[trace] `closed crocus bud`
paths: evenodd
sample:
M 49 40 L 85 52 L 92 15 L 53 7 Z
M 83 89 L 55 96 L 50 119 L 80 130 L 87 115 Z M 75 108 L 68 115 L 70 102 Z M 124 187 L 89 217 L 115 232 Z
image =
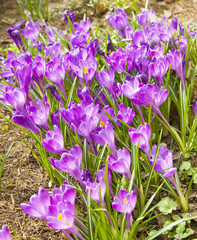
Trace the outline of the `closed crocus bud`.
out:
M 115 143 L 114 130 L 110 123 L 106 124 L 105 122 L 101 122 L 101 127 L 99 127 L 95 132 L 91 134 L 91 138 L 97 143 L 103 146 L 107 143 L 107 146 L 109 146 L 112 152 L 116 154 L 117 151 Z
M 66 151 L 64 147 L 64 141 L 62 133 L 58 126 L 54 125 L 54 132 L 50 131 L 49 130 L 46 134 L 46 138 L 42 139 L 41 144 L 42 142 L 42 145 L 47 151 L 61 155 L 62 153 L 66 152 Z
M 108 71 L 104 69 L 97 74 L 96 75 L 97 81 L 103 86 L 108 89 L 110 93 L 113 93 L 113 87 L 115 74 L 114 73 L 114 69 L 113 71 L 112 67 L 109 68 L 109 74 Z
M 132 122 L 135 116 L 135 112 L 132 108 L 128 107 L 124 106 L 126 105 L 120 104 L 119 109 L 119 111 L 116 117 L 118 119 L 124 122 L 129 125 L 131 125 Z
M 62 153 L 60 161 L 59 159 L 51 158 L 50 161 L 53 166 L 59 170 L 65 172 L 67 172 L 77 179 L 80 183 L 81 181 L 81 168 L 82 156 L 82 152 L 81 148 L 77 145 L 75 145 L 74 149 L 72 149 L 68 152 Z
M 173 168 L 173 155 L 171 151 L 167 149 L 167 146 L 161 145 L 160 148 L 156 161 L 154 168 L 155 171 L 160 172 L 165 177 L 169 177 L 173 175 L 177 170 L 177 168 Z M 155 158 L 157 147 L 156 145 L 153 145 L 152 150 L 152 159 L 150 161 L 151 167 L 153 163 Z
M 50 108 L 49 104 L 47 102 L 47 98 L 45 94 L 44 99 L 45 104 L 43 104 L 43 101 L 37 99 L 34 101 L 38 104 L 36 105 L 31 105 L 28 110 L 29 115 L 34 122 L 40 127 L 46 130 L 47 131 L 49 130 L 48 121 L 49 112 Z
M 122 174 L 124 174 L 127 179 L 130 179 L 131 177 L 131 173 L 130 169 L 131 159 L 130 155 L 127 149 L 123 148 L 123 150 L 121 149 L 120 148 L 117 152 L 117 157 L 113 155 L 110 155 L 108 159 L 109 163 L 109 169 L 115 172 Z
M 71 21 L 73 24 L 76 18 L 75 14 L 73 12 L 66 10 L 62 13 L 62 16 L 67 23 L 68 25 L 68 19 L 69 17 Z
M 0 231 L 0 240 L 11 240 L 11 238 L 8 228 L 4 225 L 3 225 L 1 230 Z
M 140 90 L 132 99 L 133 103 L 138 105 L 142 105 L 148 107 L 150 107 L 151 106 L 153 111 L 157 114 L 160 113 L 159 106 L 167 99 L 168 95 L 168 89 L 166 89 L 162 86 L 160 89 L 156 84 L 146 84 L 148 85 L 144 85 Z
M 35 42 L 38 36 L 39 32 L 41 28 L 39 22 L 35 23 L 32 19 L 31 21 L 27 21 L 25 27 L 25 29 L 21 30 L 22 35 L 29 40 L 33 42 Z
M 149 151 L 149 143 L 151 135 L 151 131 L 150 127 L 148 123 L 145 123 L 145 127 L 144 125 L 140 125 L 137 129 L 131 128 L 129 130 L 129 135 L 131 139 L 131 142 L 137 147 L 139 143 L 139 148 L 140 148 L 146 153 L 148 157 L 150 156 Z
M 22 112 L 17 111 L 15 112 L 14 113 L 12 117 L 12 121 L 17 124 L 28 130 L 32 131 L 38 135 L 39 135 L 39 129 L 33 121 L 29 116 Z

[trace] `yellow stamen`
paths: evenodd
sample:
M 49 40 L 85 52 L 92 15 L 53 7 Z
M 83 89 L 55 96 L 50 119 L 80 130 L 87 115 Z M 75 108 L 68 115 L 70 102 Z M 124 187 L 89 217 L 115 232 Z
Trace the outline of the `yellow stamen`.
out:
M 71 225 L 63 218 L 61 213 L 60 213 L 57 218 L 58 220 L 62 220 L 63 221 L 69 226 Z
M 164 33 L 165 34 L 167 34 L 166 30 Z
M 103 127 L 107 125 L 105 122 L 101 121 L 100 126 Z
M 181 39 L 181 37 L 179 41 L 184 41 Z
M 124 204 L 128 203 L 127 202 L 127 199 L 125 199 L 127 198 L 123 199 Z
M 86 73 L 88 73 L 88 68 L 86 66 L 84 69 L 85 74 Z

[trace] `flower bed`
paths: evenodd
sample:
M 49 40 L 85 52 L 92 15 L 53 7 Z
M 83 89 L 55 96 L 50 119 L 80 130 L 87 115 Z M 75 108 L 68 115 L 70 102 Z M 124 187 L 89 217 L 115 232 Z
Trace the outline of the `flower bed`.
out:
M 61 189 L 55 189 L 50 193 L 44 188 L 30 198 L 30 202 L 21 204 L 22 211 L 33 217 L 44 219 L 50 227 L 60 230 L 69 239 L 156 239 L 161 233 L 173 238 L 186 238 L 194 232 L 187 224 L 196 217 L 189 214 L 188 199 L 192 184 L 196 183 L 197 169 L 192 167 L 190 173 L 186 171 L 189 161 L 184 161 L 179 169 L 173 165 L 173 147 L 163 143 L 164 134 L 169 134 L 183 156 L 190 156 L 196 149 L 196 130 L 197 126 L 196 109 L 196 102 L 192 105 L 192 95 L 197 67 L 197 59 L 196 32 L 190 31 L 189 27 L 184 28 L 177 18 L 168 23 L 165 18 L 156 22 L 151 22 L 154 11 L 145 11 L 133 17 L 133 21 L 129 24 L 125 11 L 119 8 L 106 19 L 115 30 L 109 29 L 104 31 L 98 27 L 95 31 L 90 31 L 90 18 L 85 19 L 79 23 L 75 22 L 75 15 L 67 11 L 63 13 L 70 32 L 70 43 L 66 41 L 62 32 L 54 27 L 51 28 L 44 23 L 46 37 L 40 32 L 41 28 L 39 22 L 35 23 L 30 17 L 24 29 L 20 30 L 24 23 L 23 21 L 10 27 L 8 33 L 19 49 L 15 52 L 7 52 L 7 58 L 2 59 L 1 85 L 0 100 L 12 113 L 12 122 L 16 124 L 35 140 L 39 154 L 32 150 L 35 157 L 41 162 L 52 181 L 58 179 Z M 179 206 L 185 214 L 183 218 L 174 214 L 165 219 L 163 229 L 149 229 L 158 216 L 171 213 Z M 75 204 L 76 192 L 80 193 L 88 212 L 82 214 Z M 176 129 L 170 122 L 172 109 L 180 118 L 180 128 Z M 182 181 L 187 184 L 186 193 L 183 193 L 178 173 L 181 169 L 188 177 Z M 0 233 L 0 239 L 11 238 L 5 225 Z M 166 197 L 162 199 L 158 196 L 164 192 Z M 103 45 L 99 47 L 99 41 L 103 41 Z M 160 213 L 156 215 L 155 210 L 159 209 Z M 76 181 L 71 180 L 70 175 L 74 177 Z

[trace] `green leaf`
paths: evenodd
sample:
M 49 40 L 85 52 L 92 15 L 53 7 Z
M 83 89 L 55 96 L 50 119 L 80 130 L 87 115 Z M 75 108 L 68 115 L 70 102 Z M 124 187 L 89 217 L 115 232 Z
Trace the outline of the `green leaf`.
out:
M 153 234 L 145 239 L 146 240 L 150 240 L 155 239 L 157 238 L 158 240 L 157 235 L 158 237 L 161 233 L 162 234 L 170 229 L 171 229 L 182 222 L 193 219 L 197 218 L 197 215 L 184 219 L 181 219 L 175 222 L 174 222 L 171 224 L 161 229 L 154 234 Z
M 190 169 L 191 165 L 191 163 L 187 161 L 183 161 L 180 167 L 180 170 L 186 170 Z
M 197 184 L 197 173 L 196 173 L 193 180 L 194 183 Z
M 173 200 L 168 197 L 165 197 L 165 198 L 161 200 L 158 204 L 158 207 L 160 211 L 161 212 L 165 215 L 170 213 L 173 211 L 171 210 L 176 210 L 177 206 L 177 203 Z

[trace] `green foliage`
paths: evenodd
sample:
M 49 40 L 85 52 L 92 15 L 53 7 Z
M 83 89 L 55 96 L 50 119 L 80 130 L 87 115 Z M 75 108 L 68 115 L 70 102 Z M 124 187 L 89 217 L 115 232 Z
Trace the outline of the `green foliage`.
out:
M 166 215 L 170 213 L 172 213 L 173 210 L 176 210 L 177 206 L 177 203 L 173 201 L 173 200 L 168 197 L 163 198 L 158 204 L 158 207 L 161 213 L 164 213 L 162 214 Z

